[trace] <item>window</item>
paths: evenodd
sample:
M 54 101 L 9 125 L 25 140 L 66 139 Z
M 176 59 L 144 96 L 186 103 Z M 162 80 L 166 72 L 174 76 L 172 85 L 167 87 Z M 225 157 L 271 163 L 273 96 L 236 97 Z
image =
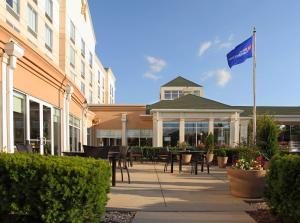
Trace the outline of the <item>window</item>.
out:
M 75 50 L 71 45 L 70 47 L 70 64 L 74 69 L 75 67 Z
M 89 92 L 89 103 L 92 104 L 93 98 L 93 94 L 91 90 Z
M 53 110 L 53 132 L 54 138 L 54 155 L 60 155 L 61 135 L 61 113 L 59 109 L 55 108 Z
M 51 0 L 46 0 L 45 5 L 45 14 L 48 19 L 52 22 L 53 16 L 53 1 Z
M 96 136 L 97 140 L 96 145 L 99 146 L 120 146 L 121 144 L 121 129 L 97 129 L 96 132 Z
M 104 90 L 104 77 L 102 77 L 102 87 Z
M 85 65 L 84 61 L 81 60 L 81 74 L 82 78 L 85 78 Z
M 128 134 L 128 146 L 152 146 L 152 138 L 153 132 L 152 134 L 152 129 L 128 129 L 127 136 Z
M 101 79 L 101 75 L 99 70 L 97 74 L 98 76 L 98 84 L 102 83 L 101 82 L 100 77 Z
M 99 100 L 101 96 L 101 89 L 99 85 L 98 87 L 98 96 Z
M 72 71 L 70 72 L 72 80 L 75 82 L 76 82 L 76 77 L 77 75 L 73 72 Z
M 81 84 L 81 91 L 85 96 L 85 85 L 82 81 Z
M 90 73 L 90 82 L 89 83 L 91 87 L 93 84 L 93 75 L 91 71 Z
M 25 95 L 14 92 L 13 103 L 14 103 L 13 110 L 13 114 L 14 134 L 14 144 L 25 144 L 25 140 L 26 120 L 26 108 L 25 103 L 26 105 L 26 100 Z
M 69 117 L 69 137 L 70 147 L 70 151 L 80 151 L 79 141 L 80 139 L 80 120 L 75 117 L 71 115 Z
M 46 23 L 45 28 L 45 45 L 48 50 L 52 51 L 53 43 L 53 33 L 49 26 Z
M 89 64 L 92 69 L 93 66 L 93 56 L 91 52 L 89 52 Z
M 20 2 L 19 0 L 6 0 L 7 10 L 17 19 L 19 19 Z
M 163 146 L 172 146 L 172 147 L 176 146 L 179 140 L 179 122 L 163 122 Z
M 185 122 L 185 142 L 186 142 L 191 146 L 200 146 L 204 144 L 204 140 L 205 140 L 208 134 L 208 122 L 206 121 L 201 121 L 197 122 Z
M 81 39 L 81 53 L 84 58 L 85 56 L 85 43 L 83 39 Z
M 230 135 L 230 123 L 227 121 L 215 121 L 214 124 L 214 132 L 215 142 L 219 145 L 229 145 Z
M 76 31 L 75 33 L 75 27 L 74 23 L 70 20 L 70 39 L 75 45 L 75 38 L 76 34 L 75 36 Z
M 177 91 L 166 91 L 164 92 L 165 100 L 173 100 L 178 98 L 182 96 L 183 96 L 183 92 L 181 91 L 175 90 Z
M 31 5 L 28 4 L 27 10 L 28 18 L 27 16 L 28 20 L 28 31 L 36 37 L 37 37 L 37 12 L 33 9 Z

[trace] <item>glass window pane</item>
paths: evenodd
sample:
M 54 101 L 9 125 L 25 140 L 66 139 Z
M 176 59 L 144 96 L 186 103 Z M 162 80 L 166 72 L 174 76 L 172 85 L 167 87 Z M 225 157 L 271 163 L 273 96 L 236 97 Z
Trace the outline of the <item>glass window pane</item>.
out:
M 15 94 L 14 97 L 14 111 L 13 115 L 14 129 L 14 144 L 25 144 L 25 133 L 26 127 L 25 123 L 26 119 L 25 106 L 25 96 L 20 94 Z

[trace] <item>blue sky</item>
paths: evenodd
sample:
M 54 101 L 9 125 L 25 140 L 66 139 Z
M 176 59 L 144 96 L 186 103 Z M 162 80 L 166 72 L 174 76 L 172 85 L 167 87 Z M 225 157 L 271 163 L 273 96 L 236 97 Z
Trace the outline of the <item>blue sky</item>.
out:
M 226 54 L 235 46 L 251 36 L 254 24 L 257 30 L 257 105 L 300 105 L 300 12 L 300 1 L 296 0 L 165 0 L 90 0 L 89 3 L 97 39 L 96 51 L 105 66 L 111 66 L 117 78 L 116 102 L 123 104 L 148 104 L 159 100 L 159 87 L 179 75 L 203 85 L 205 89 L 205 97 L 232 105 L 252 105 L 252 58 L 244 63 L 229 69 L 226 60 Z

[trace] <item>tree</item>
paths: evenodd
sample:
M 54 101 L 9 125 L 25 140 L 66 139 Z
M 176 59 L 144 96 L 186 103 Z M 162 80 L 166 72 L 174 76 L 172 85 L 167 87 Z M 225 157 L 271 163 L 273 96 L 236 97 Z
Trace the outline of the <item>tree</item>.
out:
M 258 119 L 257 132 L 257 146 L 260 148 L 263 155 L 267 160 L 269 160 L 279 151 L 278 142 L 279 128 L 276 123 L 272 117 L 268 115 L 264 115 Z

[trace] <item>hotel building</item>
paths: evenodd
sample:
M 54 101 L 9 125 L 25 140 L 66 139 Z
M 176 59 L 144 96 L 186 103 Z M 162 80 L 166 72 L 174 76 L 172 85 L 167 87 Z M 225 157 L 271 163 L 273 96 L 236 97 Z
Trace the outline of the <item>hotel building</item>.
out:
M 116 79 L 111 68 L 105 68 L 95 53 L 96 39 L 88 4 L 86 0 L 6 0 L 0 2 L 0 32 L 1 86 L 0 151 L 14 152 L 16 144 L 31 144 L 34 149 L 42 154 L 59 154 L 63 151 L 76 151 L 81 150 L 81 145 L 90 143 L 90 127 L 93 122 L 94 114 L 88 110 L 88 104 L 115 104 L 115 85 Z
M 89 110 L 95 114 L 92 142 L 95 145 L 118 145 L 141 146 L 152 146 L 156 147 L 167 146 L 176 146 L 178 142 L 186 142 L 192 146 L 200 146 L 204 141 L 209 132 L 213 134 L 217 143 L 221 145 L 235 146 L 241 143 L 247 142 L 250 137 L 248 130 L 249 123 L 252 121 L 252 106 L 232 106 L 206 98 L 204 96 L 204 87 L 180 76 L 162 86 L 160 90 L 160 100 L 156 103 L 149 105 L 90 105 Z M 257 112 L 258 116 L 266 114 L 272 115 L 280 127 L 281 131 L 279 139 L 282 146 L 288 147 L 290 142 L 300 142 L 300 107 L 266 106 L 257 106 Z
M 0 151 L 13 153 L 18 144 L 30 144 L 34 150 L 42 154 L 52 154 L 59 155 L 65 151 L 80 151 L 85 144 L 98 146 L 102 145 L 145 146 L 174 146 L 179 142 L 186 142 L 192 146 L 200 146 L 204 141 L 206 136 L 210 133 L 214 134 L 217 143 L 233 146 L 247 141 L 249 137 L 248 126 L 252 119 L 251 107 L 245 106 L 233 106 L 212 100 L 204 97 L 204 87 L 180 76 L 162 86 L 160 92 L 160 98 L 158 102 L 150 105 L 115 105 L 115 85 L 116 79 L 111 68 L 104 67 L 95 52 L 96 40 L 87 0 L 6 0 L 0 2 L 0 90 Z M 280 126 L 281 132 L 279 139 L 282 145 L 289 145 L 289 142 L 300 142 L 300 107 L 257 106 L 258 116 L 266 113 L 273 116 Z

